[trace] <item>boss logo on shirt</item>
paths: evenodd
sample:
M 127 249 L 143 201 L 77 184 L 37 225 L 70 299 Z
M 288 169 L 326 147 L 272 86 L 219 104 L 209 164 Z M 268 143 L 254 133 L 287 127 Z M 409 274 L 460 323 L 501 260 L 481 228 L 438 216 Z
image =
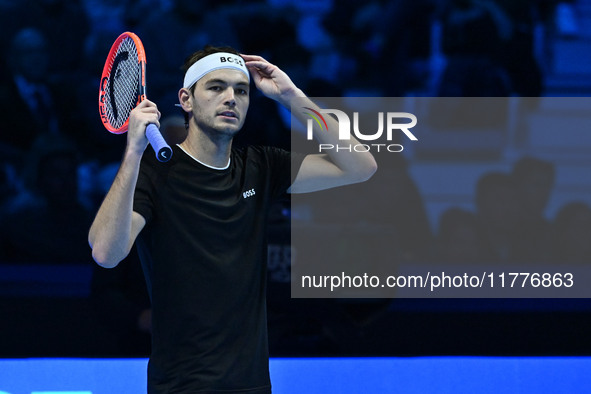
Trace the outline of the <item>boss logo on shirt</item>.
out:
M 243 198 L 245 199 L 249 197 L 251 197 L 255 195 L 255 188 L 248 190 L 244 192 L 243 193 Z

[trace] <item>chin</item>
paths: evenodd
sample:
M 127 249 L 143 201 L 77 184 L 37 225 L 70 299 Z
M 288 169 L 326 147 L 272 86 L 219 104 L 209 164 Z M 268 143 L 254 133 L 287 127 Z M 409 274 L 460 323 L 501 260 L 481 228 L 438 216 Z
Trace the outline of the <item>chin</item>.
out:
M 241 123 L 239 124 L 230 124 L 232 125 L 227 124 L 221 125 L 221 126 L 217 128 L 219 132 L 227 135 L 231 135 L 232 136 L 237 134 L 242 128 L 243 124 Z
M 240 132 L 241 127 L 219 127 L 221 128 L 216 128 L 216 130 L 217 134 L 221 137 L 223 136 L 231 139 L 232 138 Z

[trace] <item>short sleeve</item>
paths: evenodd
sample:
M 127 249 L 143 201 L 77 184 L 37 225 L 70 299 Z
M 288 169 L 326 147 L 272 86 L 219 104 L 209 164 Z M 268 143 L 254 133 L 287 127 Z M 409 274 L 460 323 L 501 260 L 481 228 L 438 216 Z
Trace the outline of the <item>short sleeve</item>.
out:
M 267 148 L 266 152 L 269 163 L 269 167 L 271 170 L 272 196 L 276 198 L 285 194 L 293 182 L 306 155 L 304 154 L 290 152 L 279 148 Z

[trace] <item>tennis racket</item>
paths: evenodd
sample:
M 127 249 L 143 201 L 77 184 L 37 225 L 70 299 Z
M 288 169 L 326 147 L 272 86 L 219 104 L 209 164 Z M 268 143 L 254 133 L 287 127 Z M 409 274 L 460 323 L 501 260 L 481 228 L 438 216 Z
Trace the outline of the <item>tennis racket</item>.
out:
M 130 111 L 146 98 L 146 58 L 143 45 L 138 36 L 130 32 L 125 32 L 116 39 L 111 48 L 104 66 L 101 79 L 99 93 L 99 111 L 101 119 L 106 129 L 112 133 L 119 134 L 125 133 L 128 129 Z M 146 129 L 146 135 L 156 154 L 157 159 L 162 162 L 168 161 L 172 156 L 172 150 L 166 142 L 157 127 L 153 124 L 149 124 Z

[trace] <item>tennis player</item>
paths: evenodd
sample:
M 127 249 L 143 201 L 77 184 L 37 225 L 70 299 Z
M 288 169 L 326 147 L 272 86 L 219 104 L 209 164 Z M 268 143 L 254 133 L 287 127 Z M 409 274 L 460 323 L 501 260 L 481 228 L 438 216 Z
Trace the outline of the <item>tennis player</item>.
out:
M 242 55 L 230 48 L 208 47 L 188 57 L 183 86 L 178 93 L 180 105 L 187 115 L 188 134 L 185 140 L 173 148 L 174 154 L 170 162 L 158 163 L 145 136 L 146 125 L 152 123 L 158 126 L 160 114 L 155 103 L 145 100 L 130 115 L 127 145 L 118 173 L 96 216 L 88 235 L 94 260 L 103 267 L 114 267 L 128 254 L 133 244 L 137 243 L 152 303 L 152 351 L 148 367 L 148 393 L 270 393 L 266 308 L 266 247 L 265 240 L 267 215 L 272 202 L 283 194 L 309 192 L 368 180 L 376 170 L 376 162 L 369 152 L 337 151 L 327 155 L 313 154 L 304 156 L 269 147 L 250 147 L 238 150 L 232 147 L 233 138 L 243 125 L 248 110 L 251 81 L 263 94 L 289 108 L 296 99 L 305 99 L 307 107 L 316 107 L 281 69 L 258 56 Z M 348 141 L 339 141 L 337 122 L 327 116 L 328 131 L 319 134 L 319 143 L 344 144 Z

